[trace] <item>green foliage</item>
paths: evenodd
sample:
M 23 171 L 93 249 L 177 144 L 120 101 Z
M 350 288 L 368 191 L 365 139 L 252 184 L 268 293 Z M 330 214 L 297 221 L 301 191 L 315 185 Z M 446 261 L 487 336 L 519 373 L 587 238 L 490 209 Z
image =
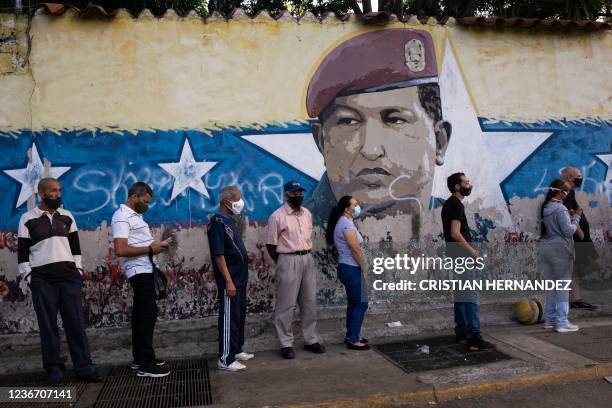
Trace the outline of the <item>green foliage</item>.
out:
M 499 0 L 492 1 L 481 1 L 478 7 L 477 11 L 483 14 L 494 16 L 509 17 L 540 18 L 584 19 L 595 19 L 600 15 L 605 14 L 606 4 L 609 8 L 610 0 Z
M 421 16 L 433 16 L 437 17 L 448 16 L 460 17 L 477 15 L 509 17 L 538 18 L 595 19 L 604 15 L 609 18 L 612 11 L 612 0 L 379 0 L 379 9 L 397 14 L 413 14 Z M 125 8 L 136 15 L 146 8 L 158 16 L 163 15 L 167 9 L 171 8 L 181 15 L 186 15 L 191 9 L 204 16 L 216 11 L 228 17 L 234 8 L 241 7 L 252 16 L 263 10 L 267 10 L 273 17 L 285 9 L 297 16 L 309 11 L 318 16 L 331 11 L 341 16 L 351 12 L 359 14 L 371 11 L 371 0 L 351 0 L 90 0 L 46 0 L 61 2 L 83 9 L 92 3 L 99 5 L 109 12 L 118 8 Z M 14 8 L 15 0 L 0 0 L 0 8 L 6 12 Z M 37 3 L 30 0 L 21 0 L 25 11 Z
M 296 16 L 301 16 L 304 12 L 309 11 L 316 15 L 321 15 L 327 12 L 333 12 L 339 15 L 344 15 L 352 11 L 351 5 L 356 4 L 356 0 L 325 0 L 321 1 L 311 0 L 247 0 L 243 2 L 242 8 L 250 15 L 255 15 L 262 10 L 267 10 L 270 15 L 274 16 L 287 9 L 292 14 Z
M 149 9 L 154 15 L 159 16 L 163 15 L 167 9 L 174 9 L 179 15 L 185 15 L 192 9 L 200 12 L 206 9 L 202 0 L 91 0 L 60 0 L 61 3 L 73 5 L 80 9 L 83 9 L 92 3 L 101 6 L 108 12 L 112 11 L 118 8 L 124 8 L 128 10 L 133 14 L 137 15 L 145 8 Z M 53 0 L 48 1 L 53 2 Z

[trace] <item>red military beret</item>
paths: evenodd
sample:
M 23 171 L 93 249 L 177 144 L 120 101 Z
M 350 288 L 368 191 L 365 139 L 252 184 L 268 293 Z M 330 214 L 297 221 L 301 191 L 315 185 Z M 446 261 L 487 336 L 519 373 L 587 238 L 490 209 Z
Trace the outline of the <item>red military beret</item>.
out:
M 437 65 L 432 37 L 427 31 L 408 29 L 384 29 L 358 35 L 344 42 L 335 48 L 324 58 L 311 79 L 308 87 L 306 103 L 307 111 L 310 117 L 317 117 L 338 96 L 360 93 L 381 91 L 437 82 Z

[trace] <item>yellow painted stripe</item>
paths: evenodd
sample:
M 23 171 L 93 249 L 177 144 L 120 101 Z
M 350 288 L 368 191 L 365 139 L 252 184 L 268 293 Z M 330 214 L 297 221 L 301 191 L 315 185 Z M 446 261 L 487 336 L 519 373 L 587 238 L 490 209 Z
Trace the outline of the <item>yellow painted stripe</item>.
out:
M 306 403 L 289 405 L 293 407 L 314 407 L 318 408 L 337 407 L 380 407 L 392 404 L 438 402 L 481 395 L 513 389 L 517 389 L 546 384 L 585 381 L 612 375 L 612 362 L 570 371 L 554 372 L 487 383 L 469 384 L 450 387 L 439 387 L 433 386 L 431 390 L 423 390 L 390 394 L 378 394 L 361 398 L 341 399 L 333 400 L 317 403 Z

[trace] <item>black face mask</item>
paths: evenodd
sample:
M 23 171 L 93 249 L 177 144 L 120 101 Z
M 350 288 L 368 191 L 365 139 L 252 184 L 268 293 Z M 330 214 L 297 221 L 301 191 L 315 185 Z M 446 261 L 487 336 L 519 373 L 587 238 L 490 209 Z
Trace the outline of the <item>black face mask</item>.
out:
M 62 203 L 62 201 L 61 197 L 55 198 L 57 199 L 51 199 L 46 197 L 42 199 L 42 200 L 47 207 L 52 210 L 55 210 L 59 208 Z
M 471 186 L 468 188 L 467 188 L 460 186 L 460 191 L 459 189 L 460 194 L 464 196 L 465 197 L 469 196 L 471 193 L 473 186 Z
M 295 197 L 289 197 L 287 201 L 294 209 L 298 210 L 301 206 L 303 202 L 303 196 L 299 196 Z
M 148 205 L 140 202 L 138 202 L 135 204 L 135 208 L 134 208 L 137 213 L 142 214 L 146 213 L 148 210 Z
M 575 185 L 576 188 L 580 188 L 583 182 L 583 178 L 575 178 L 573 181 Z

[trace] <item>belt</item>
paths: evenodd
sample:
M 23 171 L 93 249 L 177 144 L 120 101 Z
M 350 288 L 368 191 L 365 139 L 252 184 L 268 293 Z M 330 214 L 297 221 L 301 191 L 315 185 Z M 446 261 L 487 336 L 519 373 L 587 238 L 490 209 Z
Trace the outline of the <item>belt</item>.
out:
M 310 253 L 312 251 L 310 250 L 303 250 L 301 251 L 296 251 L 288 253 L 281 253 L 281 255 L 305 255 Z

